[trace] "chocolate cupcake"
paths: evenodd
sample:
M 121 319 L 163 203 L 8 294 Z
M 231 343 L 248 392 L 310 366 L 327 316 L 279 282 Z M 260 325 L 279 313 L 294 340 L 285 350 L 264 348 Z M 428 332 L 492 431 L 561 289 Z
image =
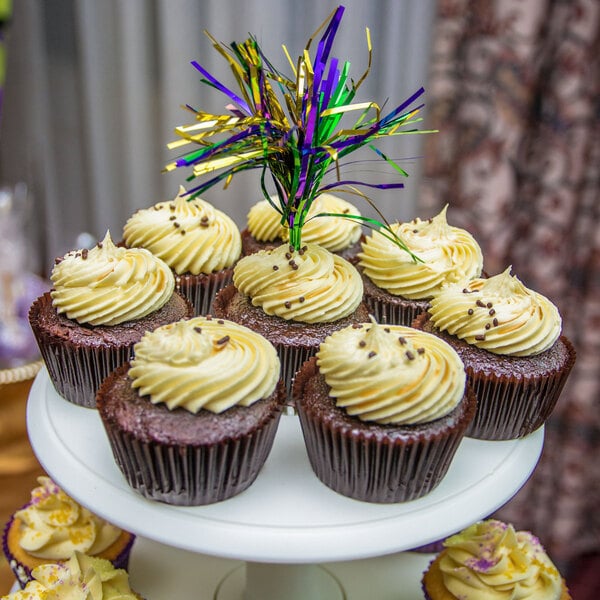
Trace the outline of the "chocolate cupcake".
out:
M 212 309 L 212 303 L 217 292 L 232 281 L 232 267 L 241 255 L 241 237 L 238 227 L 231 218 L 202 199 L 189 199 L 184 188 L 180 187 L 178 194 L 172 202 L 161 202 L 149 208 L 139 210 L 129 218 L 124 227 L 124 242 L 127 247 L 145 248 L 164 261 L 174 271 L 177 291 L 191 302 L 195 316 L 209 314 Z
M 131 487 L 148 499 L 186 506 L 207 504 L 221 501 L 240 493 L 254 482 L 272 446 L 286 391 L 280 380 L 280 366 L 276 351 L 269 342 L 251 330 L 231 322 L 204 317 L 197 317 L 162 327 L 145 335 L 135 347 L 135 360 L 116 370 L 105 380 L 98 392 L 97 405 L 117 464 Z
M 74 552 L 78 551 L 108 560 L 117 568 L 127 568 L 131 549 L 135 539 L 134 535 L 111 524 L 94 514 L 71 498 L 46 476 L 41 476 L 37 479 L 40 485 L 32 490 L 30 502 L 14 513 L 5 526 L 3 536 L 3 550 L 8 563 L 21 587 L 31 580 L 31 574 L 34 569 L 42 564 L 63 562 L 69 559 Z
M 108 232 L 103 241 L 92 249 L 69 252 L 54 266 L 51 277 L 54 288 L 37 299 L 30 308 L 29 321 L 52 382 L 57 392 L 70 402 L 87 407 L 94 407 L 96 391 L 101 382 L 113 369 L 131 358 L 133 346 L 145 332 L 170 322 L 192 316 L 192 308 L 186 300 L 174 291 L 175 281 L 172 272 L 166 264 L 146 250 L 115 247 Z
M 434 336 L 403 326 L 385 326 L 372 322 L 345 328 L 334 333 L 323 342 L 316 356 L 306 362 L 296 376 L 293 393 L 312 469 L 323 483 L 338 493 L 362 501 L 378 503 L 395 503 L 416 499 L 432 491 L 443 479 L 475 410 L 475 396 L 465 385 L 466 377 L 461 361 L 449 345 Z
M 368 320 L 368 312 L 362 301 L 362 282 L 357 270 L 347 261 L 315 244 L 307 244 L 297 253 L 291 246 L 281 246 L 272 250 L 260 251 L 241 259 L 234 269 L 234 283 L 223 290 L 218 294 L 214 304 L 215 313 L 218 317 L 232 320 L 258 332 L 270 341 L 277 349 L 281 363 L 283 379 L 290 393 L 294 374 L 306 360 L 315 354 L 321 342 L 332 332 L 343 327 Z
M 423 574 L 422 585 L 426 600 L 480 600 L 484 598 L 505 598 L 563 600 L 572 600 L 565 581 L 546 553 L 539 540 L 528 531 L 516 531 L 512 525 L 491 519 L 473 524 L 459 533 L 449 537 L 443 543 L 444 547 Z
M 365 302 L 378 322 L 410 326 L 417 315 L 427 310 L 431 298 L 445 285 L 481 276 L 483 264 L 482 251 L 472 235 L 463 229 L 447 225 L 446 206 L 436 217 L 424 221 L 418 218 L 406 223 L 395 223 L 390 226 L 391 230 L 406 244 L 412 255 L 391 240 L 384 230 L 374 232 L 362 243 L 362 251 L 357 256 L 357 266 L 363 277 L 364 283 Z
M 354 205 L 332 194 L 323 193 L 313 200 L 302 230 L 302 238 L 305 243 L 314 243 L 351 261 L 361 249 L 362 228 L 359 221 L 351 218 L 344 218 L 316 215 L 361 215 Z M 242 231 L 242 251 L 245 256 L 261 250 L 271 250 L 289 241 L 289 228 L 283 225 L 281 215 L 273 206 L 278 202 L 274 197 L 271 202 L 263 199 L 250 208 L 247 218 L 247 228 Z
M 504 440 L 520 438 L 538 429 L 551 415 L 576 359 L 576 353 L 570 341 L 562 334 L 562 322 L 558 310 L 547 298 L 527 288 L 511 273 L 509 268 L 504 273 L 485 279 L 475 279 L 462 285 L 450 286 L 439 293 L 432 301 L 428 313 L 415 318 L 414 326 L 437 335 L 452 345 L 464 362 L 468 378 L 477 396 L 478 404 L 476 415 L 467 432 L 467 436 L 487 440 Z
M 109 600 L 143 600 L 142 596 L 131 589 L 128 574 L 124 569 L 115 568 L 109 561 L 96 557 L 88 556 L 83 553 L 76 551 L 66 562 L 43 564 L 35 568 L 32 573 L 32 578 L 22 591 L 16 591 L 3 596 L 3 600 L 71 600 L 82 598 L 89 598 Z

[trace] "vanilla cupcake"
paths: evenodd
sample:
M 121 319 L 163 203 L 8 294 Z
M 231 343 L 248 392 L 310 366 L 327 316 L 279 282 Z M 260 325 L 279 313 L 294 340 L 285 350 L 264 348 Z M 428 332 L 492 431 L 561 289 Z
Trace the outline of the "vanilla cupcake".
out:
M 519 438 L 535 431 L 548 419 L 554 408 L 575 361 L 576 353 L 571 343 L 562 333 L 562 322 L 558 309 L 549 299 L 525 286 L 517 277 L 511 274 L 510 268 L 501 274 L 484 279 L 478 278 L 465 283 L 448 286 L 435 296 L 428 311 L 415 319 L 414 326 L 438 335 L 451 344 L 461 357 L 478 400 L 477 413 L 467 432 L 467 436 L 489 440 L 502 440 Z
M 32 570 L 45 563 L 66 561 L 76 551 L 107 559 L 118 568 L 127 568 L 130 553 L 135 536 L 109 523 L 76 502 L 47 477 L 42 476 L 37 479 L 40 485 L 32 490 L 30 502 L 21 509 L 16 511 L 5 526 L 3 538 L 3 550 L 7 560 L 22 588 L 31 578 Z
M 416 316 L 427 309 L 430 299 L 446 285 L 481 276 L 483 261 L 481 248 L 470 233 L 463 229 L 447 224 L 445 207 L 437 216 L 428 220 L 415 219 L 406 223 L 394 223 L 389 227 L 404 243 L 417 259 L 396 244 L 380 231 L 375 231 L 362 242 L 362 251 L 358 255 L 357 265 L 363 276 L 365 289 L 365 302 L 379 322 L 410 326 Z
M 283 378 L 289 393 L 294 374 L 306 360 L 315 354 L 321 342 L 332 332 L 343 327 L 368 320 L 368 311 L 362 302 L 363 288 L 361 276 L 351 263 L 316 244 L 307 244 L 297 252 L 290 246 L 280 246 L 271 250 L 263 250 L 242 258 L 234 268 L 233 284 L 221 291 L 215 301 L 215 313 L 218 317 L 232 320 L 258 332 L 270 341 L 277 349 L 281 362 Z
M 124 242 L 126 246 L 145 248 L 164 261 L 175 273 L 177 290 L 192 303 L 195 316 L 210 314 L 213 300 L 217 292 L 231 282 L 233 266 L 241 254 L 241 237 L 238 227 L 230 217 L 202 199 L 189 199 L 184 188 L 180 187 L 179 193 L 172 201 L 159 203 L 149 208 L 139 210 L 129 218 L 124 227 Z
M 374 321 L 344 328 L 331 334 L 321 345 L 316 356 L 305 363 L 296 376 L 293 393 L 312 469 L 323 483 L 340 494 L 367 502 L 392 503 L 416 499 L 432 491 L 443 479 L 475 410 L 475 397 L 466 386 L 466 376 L 460 359 L 450 346 L 435 336 L 404 326 L 378 325 Z
M 302 238 L 305 243 L 315 243 L 349 260 L 356 256 L 360 249 L 362 230 L 359 220 L 327 216 L 315 217 L 320 214 L 361 215 L 355 206 L 341 198 L 324 192 L 313 200 L 302 230 Z M 283 225 L 281 215 L 268 200 L 261 200 L 251 208 L 247 217 L 247 228 L 242 231 L 242 246 L 244 256 L 258 251 L 276 248 L 289 240 L 289 228 Z M 277 198 L 272 198 L 273 203 L 277 204 Z
M 40 565 L 33 570 L 32 575 L 33 579 L 23 589 L 3 596 L 2 600 L 142 600 L 142 596 L 131 590 L 128 573 L 123 569 L 117 569 L 108 561 L 95 557 L 91 557 L 77 551 L 66 561 L 56 564 L 52 563 Z
M 197 317 L 168 325 L 147 333 L 135 347 L 135 360 L 115 370 L 104 382 L 98 392 L 97 406 L 117 464 L 130 486 L 146 498 L 172 504 L 189 506 L 219 502 L 240 493 L 254 482 L 271 449 L 285 397 L 285 389 L 280 380 L 280 366 L 276 351 L 268 341 L 249 329 L 232 322 L 205 317 Z
M 93 248 L 69 252 L 55 263 L 51 276 L 53 289 L 37 299 L 30 308 L 29 321 L 52 382 L 57 392 L 72 403 L 88 407 L 95 407 L 95 394 L 100 383 L 113 369 L 131 358 L 133 346 L 145 332 L 158 326 L 190 316 L 192 312 L 190 304 L 175 291 L 175 279 L 169 267 L 161 260 L 147 250 L 116 247 L 107 231 L 105 238 Z
M 564 580 L 546 553 L 539 540 L 528 531 L 516 531 L 512 525 L 490 519 L 471 525 L 461 532 L 446 539 L 442 550 L 423 575 L 423 588 L 426 600 L 502 600 L 507 598 L 523 600 L 571 600 Z

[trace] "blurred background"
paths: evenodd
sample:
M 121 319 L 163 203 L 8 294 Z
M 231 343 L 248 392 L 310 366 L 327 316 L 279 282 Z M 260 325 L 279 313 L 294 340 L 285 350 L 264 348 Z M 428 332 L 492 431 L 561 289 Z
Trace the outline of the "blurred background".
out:
M 575 599 L 593 597 L 600 549 L 600 282 L 600 4 L 595 0 L 371 0 L 349 0 L 333 54 L 350 60 L 357 78 L 365 70 L 367 58 L 365 27 L 371 28 L 374 64 L 358 98 L 396 106 L 422 85 L 426 88 L 425 129 L 439 129 L 439 134 L 400 137 L 387 151 L 409 172 L 405 190 L 383 193 L 373 198 L 390 221 L 432 216 L 449 202 L 448 221 L 471 231 L 483 248 L 487 273 L 496 274 L 510 265 L 523 282 L 554 300 L 563 315 L 564 331 L 578 349 L 578 361 L 547 429 L 543 456 L 528 485 L 497 515 L 537 534 L 568 577 Z M 224 98 L 202 83 L 189 61 L 196 60 L 217 77 L 229 81 L 228 67 L 203 33 L 205 29 L 224 44 L 255 34 L 264 51 L 281 69 L 288 69 L 281 44 L 296 58 L 313 32 L 339 3 L 328 0 L 258 0 L 209 2 L 189 0 L 17 0 L 3 20 L 4 63 L 0 131 L 0 184 L 10 191 L 13 212 L 20 211 L 19 226 L 9 225 L 24 249 L 20 269 L 46 278 L 55 259 L 85 240 L 101 238 L 108 228 L 116 240 L 132 211 L 174 197 L 187 172 L 161 172 L 174 155 L 167 149 L 175 126 L 189 122 L 184 103 L 221 113 Z M 229 214 L 243 227 L 248 208 L 260 198 L 257 174 L 239 177 L 227 192 L 217 187 L 204 197 Z

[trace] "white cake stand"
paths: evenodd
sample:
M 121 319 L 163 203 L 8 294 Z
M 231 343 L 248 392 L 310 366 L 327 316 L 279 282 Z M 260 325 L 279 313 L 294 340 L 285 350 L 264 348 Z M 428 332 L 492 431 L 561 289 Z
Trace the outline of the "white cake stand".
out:
M 200 562 L 211 558 L 227 569 L 208 596 L 201 596 L 199 584 L 190 599 L 213 598 L 219 600 L 307 600 L 353 598 L 345 580 L 340 583 L 337 571 L 349 573 L 343 566 L 349 563 L 352 574 L 366 560 L 397 554 L 416 547 L 451 534 L 488 515 L 507 502 L 527 480 L 538 462 L 543 444 L 543 428 L 519 441 L 487 442 L 464 438 L 444 480 L 429 495 L 414 501 L 390 505 L 371 504 L 349 499 L 330 490 L 314 476 L 308 461 L 298 420 L 293 416 L 282 417 L 271 454 L 254 484 L 246 491 L 226 501 L 203 507 L 179 507 L 146 500 L 130 488 L 113 460 L 110 447 L 97 411 L 72 405 L 56 393 L 43 368 L 32 385 L 27 410 L 28 432 L 33 449 L 46 472 L 71 496 L 102 517 L 142 537 L 135 546 L 177 549 L 180 557 L 192 555 Z M 157 600 L 155 584 L 146 597 Z M 420 596 L 402 596 L 399 589 L 395 598 L 416 598 Z M 198 569 L 188 568 L 191 577 L 197 576 Z M 209 569 L 213 576 L 220 570 L 213 566 Z

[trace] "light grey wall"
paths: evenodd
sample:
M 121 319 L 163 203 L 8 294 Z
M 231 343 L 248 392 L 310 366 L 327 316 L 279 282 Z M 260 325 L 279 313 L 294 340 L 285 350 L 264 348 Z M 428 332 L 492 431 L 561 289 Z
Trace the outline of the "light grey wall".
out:
M 280 44 L 285 44 L 294 60 L 304 47 L 307 39 L 339 3 L 330 0 L 280 1 L 259 0 L 208 2 L 198 0 L 19 0 L 16 4 L 9 48 L 9 65 L 0 133 L 0 175 L 5 182 L 26 181 L 34 204 L 31 244 L 37 251 L 43 272 L 50 269 L 53 259 L 75 246 L 78 233 L 86 231 L 99 238 L 108 228 L 118 240 L 125 220 L 134 210 L 174 196 L 188 174 L 183 169 L 164 175 L 162 168 L 174 155 L 165 146 L 172 139 L 174 126 L 188 122 L 188 114 L 180 108 L 185 102 L 223 113 L 224 96 L 202 84 L 189 61 L 196 60 L 218 77 L 229 78 L 229 69 L 202 32 L 206 29 L 221 42 L 242 41 L 250 32 L 256 36 L 268 57 L 285 71 L 288 67 Z M 370 27 L 373 46 L 373 68 L 358 98 L 395 106 L 426 82 L 431 25 L 435 8 L 435 0 L 348 0 L 333 55 L 352 61 L 351 73 L 357 77 L 365 70 L 367 57 L 365 27 Z M 226 193 L 216 187 L 204 197 L 230 214 L 242 228 L 248 208 L 259 198 L 257 173 L 240 176 Z M 412 218 L 421 162 L 417 159 L 401 163 L 411 174 L 405 190 L 381 194 L 374 198 L 390 220 Z M 419 155 L 422 136 L 404 136 L 383 147 L 391 156 L 409 158 Z M 358 206 L 365 213 L 370 213 L 367 206 Z

